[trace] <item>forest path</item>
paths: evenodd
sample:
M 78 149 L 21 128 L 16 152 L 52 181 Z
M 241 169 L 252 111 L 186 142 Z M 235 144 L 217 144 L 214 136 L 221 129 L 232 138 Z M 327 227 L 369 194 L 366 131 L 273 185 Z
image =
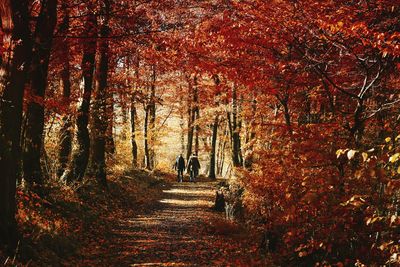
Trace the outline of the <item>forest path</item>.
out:
M 224 220 L 221 215 L 211 210 L 215 195 L 215 183 L 209 182 L 185 183 L 174 183 L 163 191 L 162 198 L 150 211 L 132 218 L 126 218 L 119 221 L 113 230 L 113 241 L 103 255 L 98 255 L 96 265 L 101 266 L 105 265 L 122 266 L 254 266 L 259 265 L 253 257 L 255 253 L 256 242 L 249 243 L 249 238 L 244 230 Z

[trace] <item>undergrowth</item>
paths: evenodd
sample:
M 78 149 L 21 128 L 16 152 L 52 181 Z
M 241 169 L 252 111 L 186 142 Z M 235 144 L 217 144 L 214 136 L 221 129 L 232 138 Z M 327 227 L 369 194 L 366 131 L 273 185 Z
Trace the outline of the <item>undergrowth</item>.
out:
M 104 244 L 110 237 L 113 223 L 118 219 L 138 213 L 156 200 L 162 194 L 162 188 L 166 186 L 166 182 L 162 178 L 161 172 L 154 174 L 146 171 L 137 170 L 109 175 L 108 188 L 101 188 L 94 179 L 87 179 L 82 183 L 68 186 L 58 181 L 49 181 L 43 188 L 44 198 L 33 192 L 20 187 L 17 190 L 17 219 L 20 236 L 20 240 L 14 256 L 6 257 L 4 252 L 0 251 L 0 265 L 9 266 L 49 266 L 70 265 L 72 259 L 84 259 L 86 253 Z

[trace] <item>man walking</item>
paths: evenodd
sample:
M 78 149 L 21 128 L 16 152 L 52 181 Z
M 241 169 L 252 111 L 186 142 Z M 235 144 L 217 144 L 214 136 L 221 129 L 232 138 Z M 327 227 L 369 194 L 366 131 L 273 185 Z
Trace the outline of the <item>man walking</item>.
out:
M 194 152 L 193 154 L 190 158 L 188 162 L 188 171 L 190 171 L 190 182 L 195 182 L 195 180 L 199 173 L 200 165 L 197 155 Z
M 183 180 L 183 173 L 185 169 L 185 161 L 182 155 L 181 153 L 179 157 L 178 156 L 174 165 L 174 169 L 177 170 L 177 178 L 178 182 L 182 182 Z

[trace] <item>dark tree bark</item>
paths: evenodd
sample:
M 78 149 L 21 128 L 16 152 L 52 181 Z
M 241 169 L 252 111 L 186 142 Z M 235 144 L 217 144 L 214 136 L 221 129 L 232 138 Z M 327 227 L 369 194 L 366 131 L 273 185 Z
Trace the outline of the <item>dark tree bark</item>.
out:
M 286 125 L 288 128 L 290 133 L 292 133 L 291 118 L 289 111 L 288 105 L 287 101 L 285 101 L 281 102 L 281 103 L 284 109 L 284 116 Z
M 194 150 L 196 155 L 198 155 L 199 151 L 199 138 L 200 126 L 198 122 L 200 115 L 199 103 L 198 88 L 197 76 L 194 77 L 193 97 L 194 106 L 193 108 L 193 112 L 195 116 L 195 118 L 193 121 L 195 124 L 195 145 Z
M 76 121 L 77 129 L 77 148 L 72 157 L 71 165 L 61 178 L 71 183 L 74 180 L 81 181 L 83 178 L 87 168 L 89 156 L 90 144 L 90 140 L 88 128 L 88 123 L 93 82 L 97 37 L 97 23 L 96 16 L 91 12 L 87 17 L 85 23 L 85 28 L 90 38 L 84 41 L 83 48 L 82 70 L 83 82 L 83 92 L 82 101 L 78 109 L 78 113 Z
M 188 127 L 187 146 L 187 152 L 186 156 L 188 161 L 192 153 L 193 146 L 193 142 L 194 128 L 195 114 L 192 109 L 191 106 L 192 105 L 189 105 L 188 114 Z
M 59 163 L 58 176 L 61 176 L 67 167 L 70 159 L 72 148 L 72 125 L 71 118 L 70 114 L 65 114 L 64 113 L 62 120 L 59 136 L 60 139 L 59 144 L 60 144 L 59 151 Z M 63 102 L 66 106 L 67 113 L 71 108 L 70 102 L 71 93 L 70 70 L 70 49 L 69 40 L 66 38 L 61 40 L 58 40 L 59 44 L 60 55 L 63 59 L 61 63 L 62 64 L 60 73 L 61 79 L 61 84 L 60 88 L 62 92 Z M 70 26 L 69 17 L 69 10 L 65 2 L 62 2 L 63 13 L 63 19 L 59 29 L 60 36 L 66 36 L 68 32 Z
M 152 166 L 151 165 L 150 155 L 149 142 L 149 133 L 148 129 L 149 119 L 149 114 L 150 112 L 148 107 L 146 105 L 145 109 L 145 113 L 144 126 L 143 124 L 144 130 L 144 156 L 145 168 L 149 170 L 151 170 Z
M 57 16 L 57 0 L 42 1 L 41 10 L 37 20 L 36 28 L 34 36 L 33 53 L 30 74 L 30 84 L 29 101 L 26 114 L 26 121 L 23 152 L 23 163 L 24 179 L 31 186 L 43 184 L 43 176 L 41 168 L 41 154 L 43 147 L 44 115 L 44 100 L 47 82 L 48 67 L 52 43 L 54 29 L 56 24 Z
M 240 125 L 238 122 L 238 112 L 237 93 L 237 89 L 236 85 L 233 85 L 232 90 L 232 112 L 228 112 L 227 116 L 228 118 L 228 123 L 231 140 L 231 144 L 232 150 L 231 154 L 232 156 L 232 162 L 234 167 L 238 167 L 242 166 L 241 148 Z
M 255 139 L 256 135 L 255 126 L 256 128 L 255 121 L 256 114 L 257 108 L 257 102 L 256 95 L 253 95 L 252 104 L 251 103 L 252 114 L 252 118 L 251 118 L 249 123 L 248 130 L 246 138 L 246 143 L 247 151 L 246 156 L 244 160 L 244 165 L 247 169 L 251 169 L 253 162 L 253 150 L 254 146 L 253 141 Z
M 135 78 L 136 78 L 134 91 L 131 98 L 131 132 L 132 154 L 132 167 L 137 169 L 138 165 L 138 147 L 136 139 L 137 118 L 136 101 L 136 93 L 139 89 L 139 74 L 140 60 L 139 53 L 138 51 L 136 62 Z M 129 59 L 128 62 L 129 64 Z
M 155 151 L 154 147 L 155 143 L 155 139 L 156 133 L 155 134 L 156 113 L 156 92 L 155 94 L 156 86 L 156 67 L 154 64 L 152 68 L 153 69 L 152 74 L 152 80 L 150 96 L 150 103 L 149 108 L 150 116 L 149 120 L 150 140 L 150 145 L 151 143 L 150 150 L 150 156 L 151 168 L 153 169 L 155 166 Z
M 113 134 L 115 133 L 113 132 L 114 126 L 114 93 L 112 92 L 107 92 L 106 97 L 106 109 L 108 120 L 105 139 L 106 139 L 106 152 L 109 156 L 113 156 L 115 154 L 116 150 L 114 138 Z
M 185 123 L 184 114 L 184 103 L 182 94 L 180 94 L 180 105 L 181 103 L 180 112 L 180 126 L 181 130 L 180 134 L 181 152 L 183 155 L 185 151 L 185 134 L 184 127 Z
M 217 114 L 214 119 L 214 122 L 212 128 L 212 138 L 211 142 L 210 159 L 210 164 L 209 173 L 208 177 L 212 179 L 216 179 L 216 150 L 218 133 L 219 119 L 219 115 Z M 219 75 L 213 75 L 213 78 L 215 86 L 218 87 L 220 84 L 220 80 L 218 76 Z M 219 106 L 219 102 L 218 97 L 219 93 L 217 93 L 215 97 L 215 100 L 216 106 Z
M 225 128 L 223 132 L 223 138 L 220 138 L 220 152 L 218 158 L 219 161 L 217 173 L 218 175 L 222 175 L 223 170 L 225 162 L 225 152 L 228 141 L 226 137 L 228 136 L 228 125 L 226 122 L 225 127 Z
M 19 164 L 21 157 L 21 148 L 20 143 L 22 116 L 22 107 L 25 84 L 30 63 L 31 50 L 32 46 L 29 25 L 29 16 L 28 9 L 29 1 L 23 0 L 16 1 L 12 0 L 3 0 L 0 5 L 0 11 L 1 25 L 5 42 L 9 43 L 13 51 L 6 52 L 1 55 L 0 100 L 0 202 L 0 245 L 5 245 L 8 249 L 9 254 L 15 248 L 17 241 L 17 227 L 15 218 L 16 208 L 15 196 L 16 190 L 16 180 L 18 173 Z
M 104 19 L 100 29 L 99 53 L 99 57 L 96 75 L 96 80 L 95 97 L 93 109 L 95 113 L 93 117 L 93 128 L 92 165 L 93 173 L 101 186 L 107 187 L 106 163 L 105 159 L 106 151 L 106 139 L 107 130 L 111 114 L 107 113 L 107 95 L 109 95 L 107 91 L 108 87 L 109 54 L 109 43 L 107 39 L 110 33 L 109 24 L 110 4 L 110 0 L 104 0 L 102 9 L 104 13 Z
M 132 153 L 132 166 L 133 168 L 137 168 L 138 164 L 138 148 L 136 140 L 136 120 L 137 114 L 134 100 L 132 100 L 131 105 L 131 133 Z
M 144 143 L 145 151 L 145 165 L 147 169 L 152 170 L 155 166 L 155 159 L 154 148 L 155 122 L 156 116 L 155 91 L 156 73 L 155 66 L 152 66 L 152 81 L 149 89 L 150 89 L 148 102 L 145 109 L 144 136 L 145 145 Z
M 187 146 L 186 160 L 188 161 L 192 153 L 193 145 L 194 125 L 195 118 L 195 114 L 193 111 L 193 98 L 192 100 L 193 89 L 190 77 L 186 77 L 186 79 L 188 83 L 188 111 L 187 109 L 188 115 L 188 125 L 187 142 Z
M 218 132 L 219 116 L 217 115 L 214 120 L 213 127 L 211 147 L 210 156 L 210 166 L 208 178 L 215 179 L 216 177 L 216 154 L 217 136 Z

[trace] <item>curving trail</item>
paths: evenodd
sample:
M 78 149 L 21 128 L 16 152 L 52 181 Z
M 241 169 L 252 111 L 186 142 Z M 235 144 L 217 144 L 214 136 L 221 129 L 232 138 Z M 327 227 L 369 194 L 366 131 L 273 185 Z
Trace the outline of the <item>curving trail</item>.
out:
M 103 255 L 97 255 L 94 260 L 96 265 L 129 266 L 260 266 L 265 265 L 254 259 L 256 242 L 249 242 L 249 237 L 242 229 L 224 221 L 218 213 L 213 212 L 210 208 L 213 204 L 215 188 L 215 183 L 205 182 L 198 183 L 175 183 L 169 188 L 163 190 L 163 194 L 157 205 L 144 214 L 131 218 L 120 220 L 113 230 L 112 242 Z

